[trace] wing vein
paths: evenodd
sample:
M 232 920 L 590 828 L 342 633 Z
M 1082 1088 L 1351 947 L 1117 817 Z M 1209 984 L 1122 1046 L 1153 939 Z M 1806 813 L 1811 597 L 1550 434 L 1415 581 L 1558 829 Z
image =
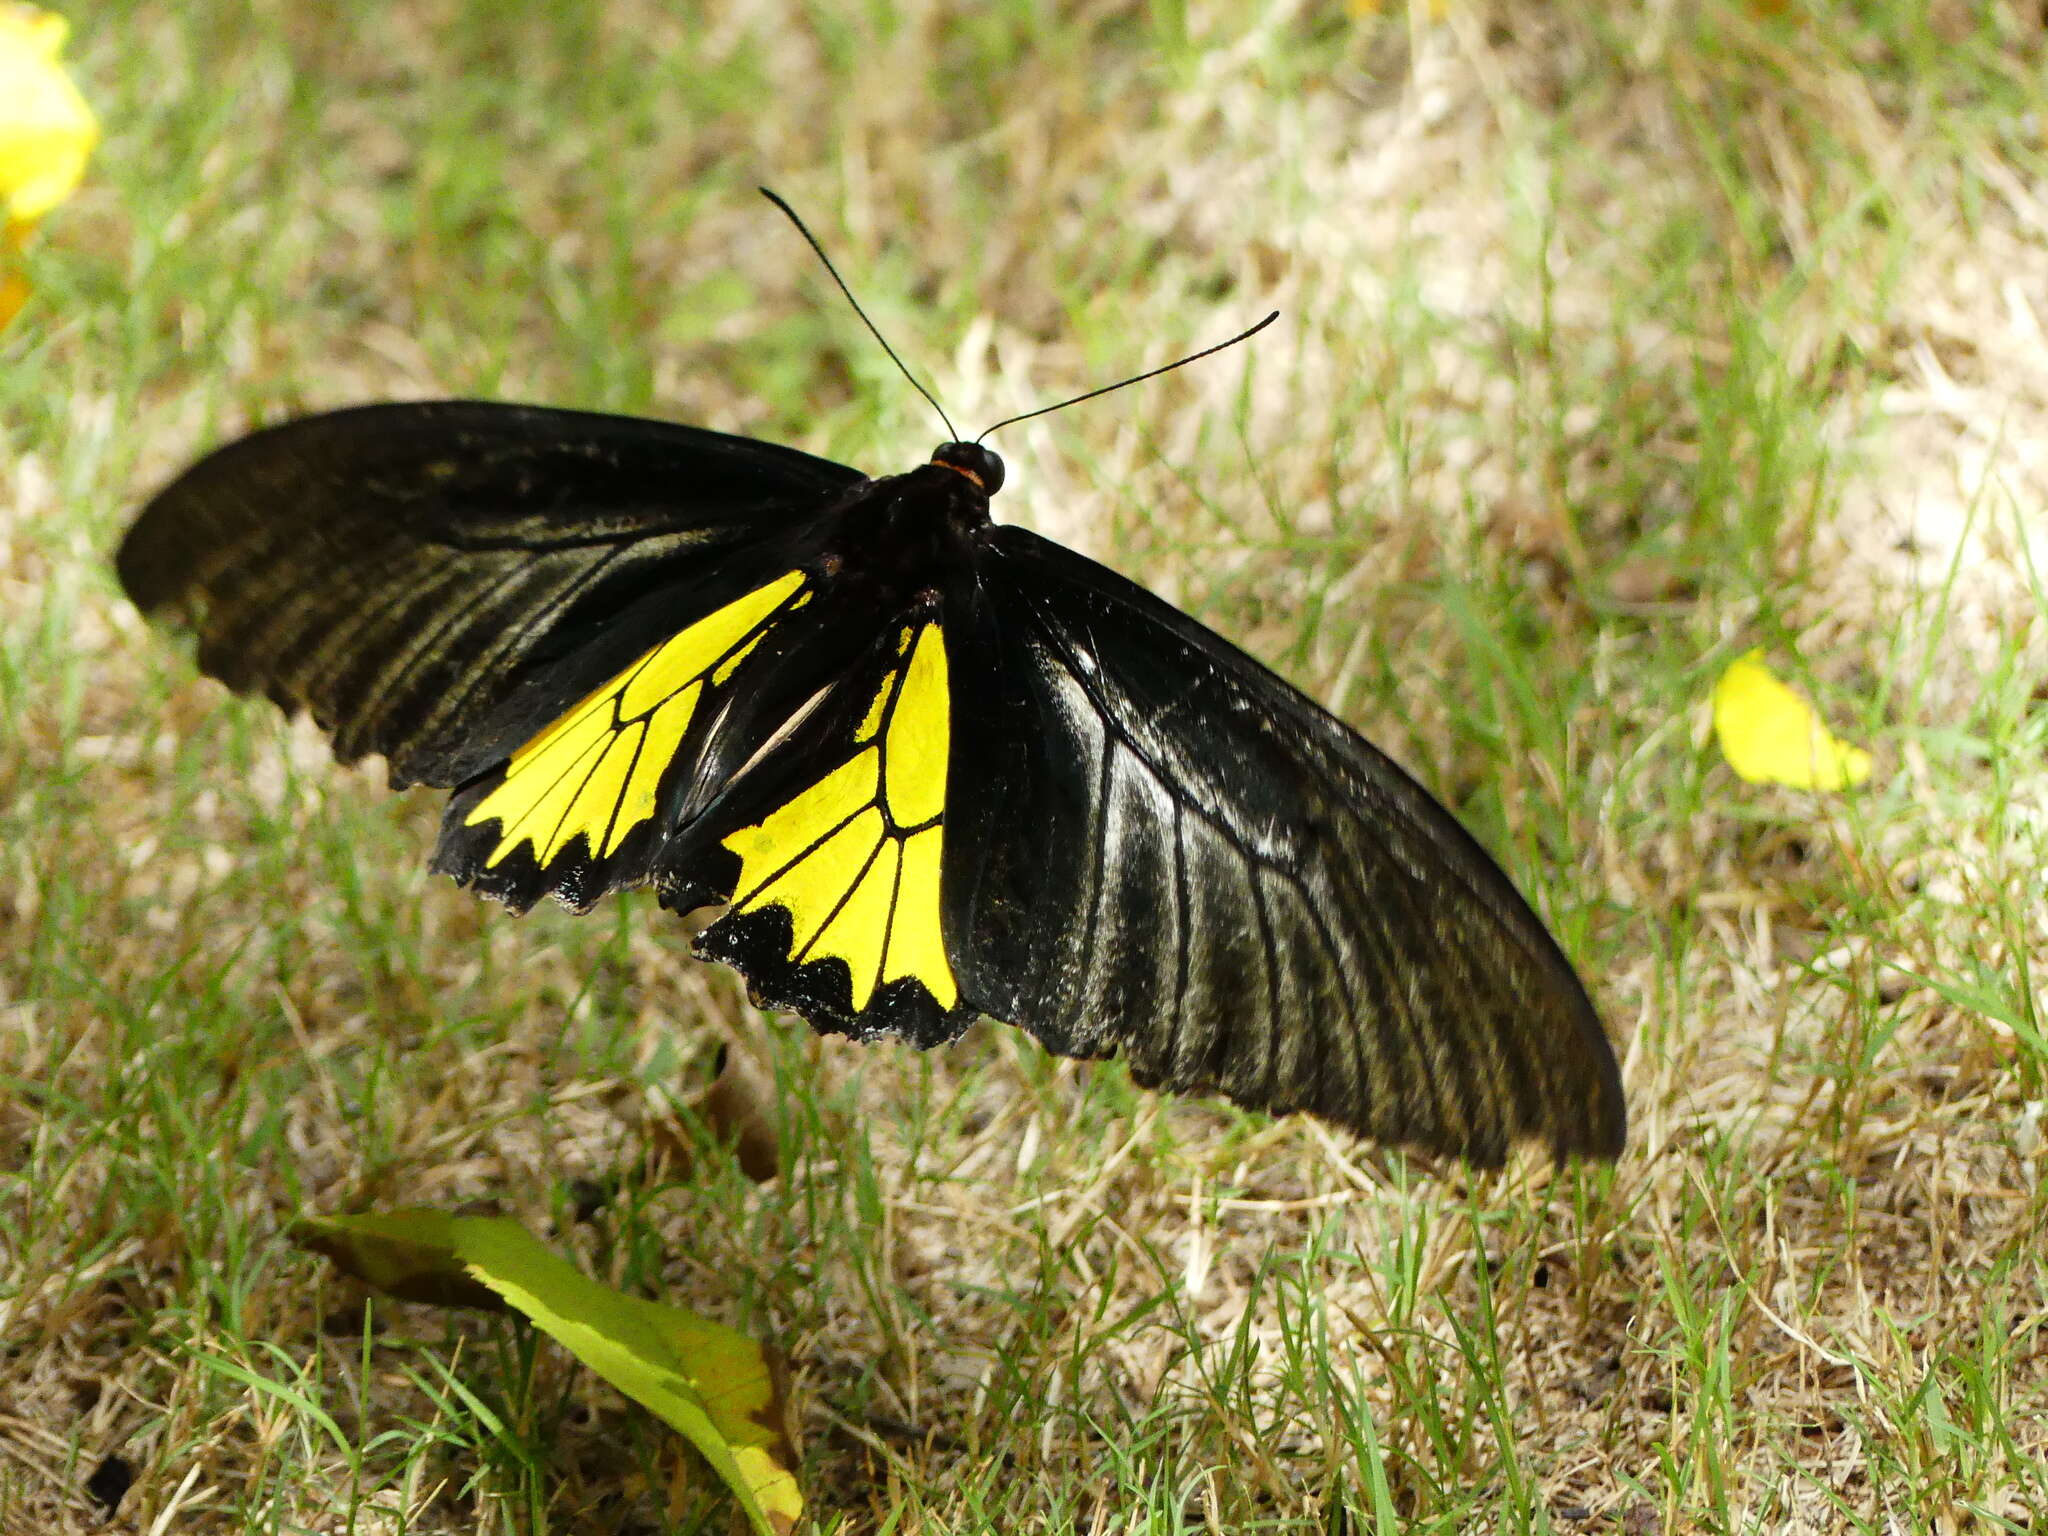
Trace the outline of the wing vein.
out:
M 822 833 L 782 864 L 767 874 L 745 893 L 735 893 L 731 900 L 734 906 L 743 906 L 766 888 L 817 852 L 823 845 L 852 822 L 876 807 L 872 801 L 860 806 Z
M 1173 1007 L 1169 1021 L 1169 1034 L 1160 1058 L 1169 1065 L 1178 1060 L 1184 1030 L 1191 960 L 1190 932 L 1194 917 L 1192 890 L 1187 870 L 1183 823 L 1184 809 L 1179 800 L 1168 793 L 1168 799 L 1173 808 L 1176 926 L 1176 968 Z
M 453 692 L 429 710 L 409 735 L 412 742 L 437 734 L 443 721 L 464 718 L 476 693 L 486 686 L 499 683 L 497 661 L 510 651 L 523 651 L 526 640 L 537 633 L 547 630 L 618 553 L 615 549 L 591 567 L 573 576 L 566 586 L 517 622 L 500 631 L 494 643 L 472 662 L 469 676 L 458 692 Z M 375 719 L 374 702 L 366 702 L 360 709 L 361 719 Z M 384 687 L 372 699 L 381 698 Z
M 1083 958 L 1093 956 L 1104 895 L 1112 779 L 1114 764 L 1114 747 L 1105 728 L 1101 754 L 1101 767 L 1095 800 L 1097 823 L 1094 830 L 1088 919 L 1078 955 Z
M 1247 882 L 1260 932 L 1260 952 L 1263 956 L 1267 999 L 1263 1055 L 1263 1079 L 1260 1098 L 1269 1104 L 1274 1101 L 1273 1084 L 1279 1065 L 1280 1053 L 1275 1044 L 1281 1035 L 1278 956 L 1274 944 L 1272 925 L 1258 872 L 1254 868 Z
M 792 969 L 802 965 L 819 940 L 849 903 L 883 848 L 891 839 L 886 832 L 878 840 L 854 877 L 848 882 L 830 910 L 807 941 L 790 959 Z M 848 965 L 850 975 L 852 966 L 849 960 Z

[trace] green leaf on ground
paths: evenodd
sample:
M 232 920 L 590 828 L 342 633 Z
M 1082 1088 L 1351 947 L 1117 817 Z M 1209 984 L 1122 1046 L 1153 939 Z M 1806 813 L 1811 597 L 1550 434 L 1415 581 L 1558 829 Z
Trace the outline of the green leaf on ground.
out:
M 587 1277 L 513 1221 L 413 1209 L 381 1214 L 301 1219 L 290 1233 L 298 1243 L 329 1258 L 343 1271 L 401 1299 L 519 1311 L 614 1386 L 684 1435 L 733 1491 L 757 1533 L 782 1536 L 795 1528 L 803 1509 L 773 1376 L 761 1346 L 749 1337 L 681 1309 L 616 1292 Z

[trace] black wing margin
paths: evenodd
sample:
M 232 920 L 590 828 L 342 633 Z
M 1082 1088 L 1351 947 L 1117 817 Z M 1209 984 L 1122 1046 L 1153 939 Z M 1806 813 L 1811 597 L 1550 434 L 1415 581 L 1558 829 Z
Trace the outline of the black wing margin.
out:
M 460 400 L 373 405 L 307 417 L 259 431 L 209 454 L 156 495 L 139 516 L 116 556 L 121 584 L 142 611 L 196 631 L 200 667 L 238 692 L 264 692 L 289 712 L 309 711 L 344 761 L 383 752 L 395 783 L 459 784 L 507 754 L 548 704 L 597 678 L 566 677 L 531 708 L 505 708 L 514 691 L 669 583 L 698 579 L 737 591 L 778 568 L 766 545 L 796 534 L 865 480 L 857 471 L 772 444 L 662 422 L 526 406 Z M 607 655 L 657 632 L 651 613 L 647 635 L 617 635 Z
M 1626 1123 L 1618 1067 L 1595 1012 L 1570 964 L 1506 876 L 1456 821 L 1384 755 L 1271 672 L 1181 613 L 1095 563 L 1016 527 L 1001 528 L 984 552 L 972 623 L 955 625 L 959 648 L 945 911 L 963 993 L 991 1015 L 1026 1028 L 1055 1052 L 1081 1057 L 1124 1054 L 1141 1084 L 1213 1092 L 1276 1114 L 1303 1109 L 1371 1138 L 1498 1165 L 1513 1142 L 1538 1139 L 1558 1154 L 1617 1155 Z

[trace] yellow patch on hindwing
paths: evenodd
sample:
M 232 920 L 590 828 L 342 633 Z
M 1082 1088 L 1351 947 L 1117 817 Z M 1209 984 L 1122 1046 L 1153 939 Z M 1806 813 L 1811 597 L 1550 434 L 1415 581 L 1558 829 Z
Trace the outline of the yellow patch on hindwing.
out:
M 852 1008 L 864 1010 L 878 988 L 903 977 L 916 977 L 946 1010 L 958 1004 L 958 987 L 946 954 L 940 919 L 940 874 L 950 722 L 947 656 L 939 625 L 904 631 L 897 649 L 906 659 L 885 674 L 853 737 L 860 749 L 854 756 L 762 818 L 723 840 L 743 861 L 731 908 L 740 914 L 780 905 L 791 917 L 791 965 L 837 956 L 850 968 Z
M 495 867 L 526 844 L 542 868 L 581 834 L 593 858 L 610 856 L 636 826 L 653 816 L 660 783 L 708 687 L 722 686 L 765 634 L 767 621 L 802 584 L 802 573 L 793 571 L 722 607 L 650 650 L 526 742 L 508 761 L 502 780 L 467 813 L 465 825 L 500 822 L 499 840 L 485 864 Z

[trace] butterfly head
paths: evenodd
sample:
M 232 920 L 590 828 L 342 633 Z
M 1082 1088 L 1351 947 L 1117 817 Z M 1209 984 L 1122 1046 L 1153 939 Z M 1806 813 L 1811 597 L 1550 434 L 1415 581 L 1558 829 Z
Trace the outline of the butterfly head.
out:
M 977 443 L 956 441 L 939 445 L 932 457 L 932 462 L 953 469 L 975 483 L 986 495 L 993 496 L 1003 486 L 1005 474 L 1003 462 L 995 452 Z

